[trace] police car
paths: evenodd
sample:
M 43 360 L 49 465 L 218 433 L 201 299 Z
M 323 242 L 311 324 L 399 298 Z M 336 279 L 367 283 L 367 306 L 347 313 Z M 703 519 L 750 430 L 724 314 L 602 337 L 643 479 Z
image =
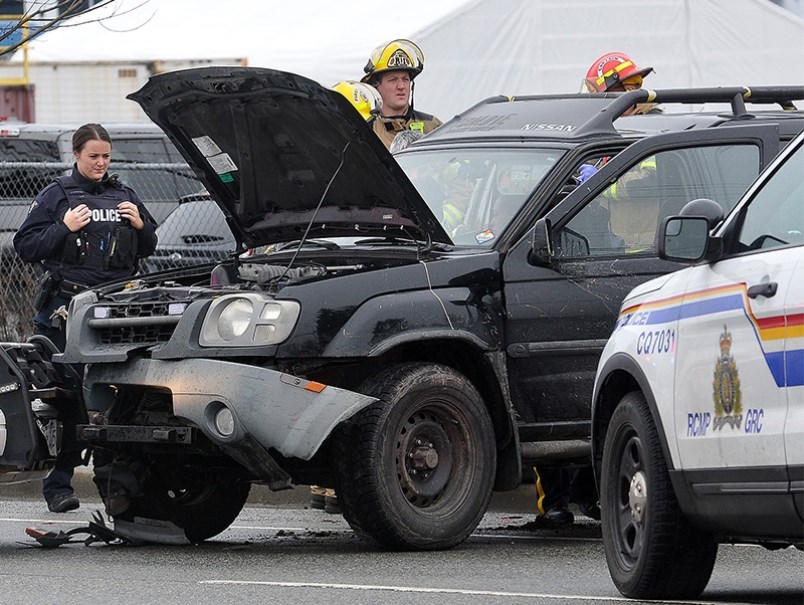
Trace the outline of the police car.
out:
M 771 549 L 804 544 L 804 237 L 804 135 L 799 135 L 765 170 L 723 222 L 711 213 L 712 202 L 696 199 L 678 216 L 666 217 L 660 229 L 659 256 L 693 265 L 638 286 L 626 297 L 598 367 L 593 398 L 593 454 L 600 492 L 603 541 L 611 577 L 622 595 L 642 599 L 693 598 L 704 590 L 714 565 L 719 542 L 758 543 Z
M 34 335 L 25 343 L 0 342 L 0 485 L 43 480 L 55 465 L 56 456 L 62 451 L 71 451 L 83 449 L 75 437 L 75 424 L 86 420 L 86 413 L 81 403 L 77 387 L 80 378 L 71 366 L 52 363 L 52 357 L 57 351 L 54 345 L 43 336 Z

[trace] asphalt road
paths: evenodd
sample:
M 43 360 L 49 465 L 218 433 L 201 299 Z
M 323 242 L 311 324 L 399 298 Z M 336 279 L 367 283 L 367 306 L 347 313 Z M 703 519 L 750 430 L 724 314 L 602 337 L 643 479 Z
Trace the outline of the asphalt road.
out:
M 0 500 L 0 600 L 4 605 L 68 603 L 191 603 L 198 605 L 229 603 L 263 603 L 340 605 L 430 603 L 445 605 L 585 604 L 625 602 L 611 583 L 605 563 L 598 524 L 584 518 L 566 530 L 535 530 L 530 513 L 489 512 L 476 532 L 462 546 L 446 552 L 397 553 L 376 551 L 358 540 L 341 517 L 296 506 L 277 507 L 249 504 L 229 530 L 201 546 L 136 546 L 72 543 L 50 550 L 42 548 L 23 531 L 31 525 L 55 532 L 85 525 L 100 503 L 85 501 L 79 510 L 60 515 L 49 513 L 38 499 Z M 790 549 L 773 553 L 757 547 L 721 546 L 713 578 L 704 594 L 692 603 L 749 603 L 781 605 L 801 605 L 804 594 L 804 553 Z

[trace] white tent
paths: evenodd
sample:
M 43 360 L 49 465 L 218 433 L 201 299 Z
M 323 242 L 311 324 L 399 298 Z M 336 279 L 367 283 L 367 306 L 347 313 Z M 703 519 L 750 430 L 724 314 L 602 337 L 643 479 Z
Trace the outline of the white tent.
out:
M 316 0 L 235 0 L 228 3 L 207 0 L 120 0 L 116 15 L 103 21 L 52 30 L 29 44 L 31 64 L 50 62 L 168 61 L 245 58 L 249 65 L 281 69 L 305 75 L 327 86 L 343 79 L 359 79 L 372 48 L 395 37 L 408 37 L 419 43 L 425 54 L 425 70 L 416 81 L 415 106 L 445 120 L 483 98 L 498 94 L 535 94 L 547 92 L 575 92 L 593 59 L 612 49 L 629 53 L 640 66 L 653 66 L 657 72 L 646 79 L 646 86 L 665 88 L 688 86 L 804 84 L 804 19 L 765 0 L 438 0 L 407 0 L 401 5 L 372 5 Z M 71 82 L 59 79 L 60 93 L 47 98 L 48 88 L 55 88 L 54 76 L 42 75 L 36 82 L 37 98 L 65 99 Z M 72 84 L 88 99 L 77 105 L 92 113 L 93 80 L 91 62 L 84 77 Z M 104 94 L 130 106 L 123 93 L 111 88 Z
M 645 87 L 661 88 L 732 85 L 804 85 L 804 19 L 765 0 L 473 0 L 440 20 L 413 34 L 427 56 L 425 70 L 416 83 L 415 106 L 444 120 L 481 99 L 498 94 L 515 95 L 579 91 L 582 78 L 594 60 L 608 51 L 624 51 L 641 67 L 653 66 L 656 71 L 645 80 Z

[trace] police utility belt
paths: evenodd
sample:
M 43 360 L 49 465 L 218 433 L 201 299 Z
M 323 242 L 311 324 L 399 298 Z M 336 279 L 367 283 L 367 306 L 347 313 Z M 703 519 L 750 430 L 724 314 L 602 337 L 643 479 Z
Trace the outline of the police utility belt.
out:
M 36 294 L 33 302 L 33 306 L 37 312 L 43 309 L 54 296 L 59 296 L 69 300 L 76 294 L 77 294 L 90 287 L 84 284 L 61 278 L 56 272 L 48 270 L 39 279 Z

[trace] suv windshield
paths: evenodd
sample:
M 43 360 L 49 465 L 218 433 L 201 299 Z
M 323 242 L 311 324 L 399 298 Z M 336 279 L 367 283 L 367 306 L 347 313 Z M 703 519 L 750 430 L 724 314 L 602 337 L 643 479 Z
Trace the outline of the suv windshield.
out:
M 395 156 L 398 162 L 447 232 L 456 244 L 490 246 L 518 212 L 533 191 L 565 152 L 558 149 L 503 150 L 499 149 L 453 149 L 444 151 L 412 151 Z

